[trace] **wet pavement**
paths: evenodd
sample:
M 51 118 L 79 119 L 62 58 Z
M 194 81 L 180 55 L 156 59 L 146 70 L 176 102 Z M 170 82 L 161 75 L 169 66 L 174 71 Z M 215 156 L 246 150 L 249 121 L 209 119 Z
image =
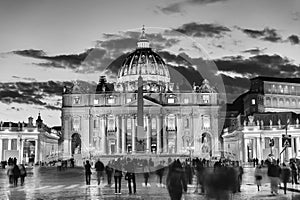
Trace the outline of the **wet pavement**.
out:
M 137 195 L 128 195 L 127 180 L 126 182 L 123 177 L 122 184 L 121 195 L 114 195 L 114 186 L 110 187 L 106 185 L 106 180 L 103 180 L 105 184 L 97 185 L 96 176 L 96 172 L 93 171 L 91 183 L 89 186 L 85 185 L 85 178 L 83 168 L 78 168 L 68 169 L 64 171 L 57 171 L 57 169 L 53 167 L 36 167 L 27 169 L 28 175 L 26 178 L 24 186 L 13 187 L 8 184 L 8 180 L 5 169 L 0 169 L 0 200 L 31 200 L 35 199 L 42 200 L 52 200 L 67 199 L 71 200 L 116 199 L 153 199 L 157 200 L 164 199 L 170 199 L 166 187 L 157 187 L 155 174 L 151 174 L 149 181 L 152 187 L 143 187 L 143 174 L 137 174 Z M 270 187 L 267 181 L 262 185 L 262 190 L 258 192 L 253 177 L 254 168 L 245 168 L 244 180 L 241 193 L 234 194 L 230 194 L 230 199 L 279 199 L 300 199 L 300 193 L 288 191 L 288 195 L 283 195 L 283 191 L 281 189 L 279 195 L 273 197 L 270 193 Z M 185 200 L 198 200 L 207 199 L 206 195 L 195 193 L 195 189 L 194 185 L 189 185 L 188 193 L 184 195 Z

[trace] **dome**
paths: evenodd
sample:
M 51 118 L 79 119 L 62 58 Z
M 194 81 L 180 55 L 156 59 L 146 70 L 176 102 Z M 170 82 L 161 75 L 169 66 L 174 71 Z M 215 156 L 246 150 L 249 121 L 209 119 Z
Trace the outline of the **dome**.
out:
M 127 56 L 122 64 L 121 68 L 118 73 L 118 79 L 116 85 L 116 89 L 120 91 L 135 91 L 137 86 L 137 82 L 140 75 L 143 80 L 143 85 L 145 85 L 145 90 L 149 90 L 155 92 L 161 91 L 167 89 L 165 90 L 170 90 L 169 85 L 170 87 L 170 78 L 169 71 L 162 58 L 156 53 L 152 50 L 148 41 L 145 36 L 144 27 L 142 33 L 142 34 L 137 44 L 137 48 L 131 53 Z

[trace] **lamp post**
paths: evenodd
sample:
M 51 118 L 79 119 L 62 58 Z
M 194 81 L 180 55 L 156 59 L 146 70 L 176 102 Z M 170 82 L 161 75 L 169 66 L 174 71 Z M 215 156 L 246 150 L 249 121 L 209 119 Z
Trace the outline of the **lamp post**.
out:
M 20 164 L 23 164 L 23 151 L 22 138 L 22 134 L 20 134 L 18 135 L 20 147 L 19 160 Z

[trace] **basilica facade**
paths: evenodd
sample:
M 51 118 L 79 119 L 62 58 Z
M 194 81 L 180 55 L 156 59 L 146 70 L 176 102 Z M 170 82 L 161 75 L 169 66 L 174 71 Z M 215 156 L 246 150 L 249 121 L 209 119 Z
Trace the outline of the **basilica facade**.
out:
M 62 124 L 63 140 L 60 147 L 64 155 L 69 156 L 95 157 L 102 156 L 136 154 L 172 155 L 192 155 L 208 158 L 218 153 L 220 149 L 219 123 L 220 107 L 218 100 L 218 94 L 215 88 L 211 87 L 209 81 L 204 79 L 201 85 L 193 85 L 190 91 L 181 92 L 176 84 L 171 83 L 171 79 L 168 67 L 160 56 L 152 50 L 143 30 L 142 34 L 137 43 L 136 49 L 126 57 L 119 69 L 116 81 L 111 88 L 102 75 L 96 90 L 87 92 L 79 82 L 75 82 L 73 86 L 64 88 L 62 111 Z

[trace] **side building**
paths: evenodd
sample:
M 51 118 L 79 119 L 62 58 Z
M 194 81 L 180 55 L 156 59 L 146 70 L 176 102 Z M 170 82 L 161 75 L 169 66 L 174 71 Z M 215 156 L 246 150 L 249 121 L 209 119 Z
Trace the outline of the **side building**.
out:
M 47 162 L 50 157 L 58 157 L 58 146 L 59 134 L 57 130 L 47 127 L 43 122 L 39 113 L 39 115 L 34 125 L 33 121 L 33 117 L 29 117 L 27 123 L 23 122 L 14 123 L 12 122 L 0 122 L 0 161 L 7 161 L 9 157 L 16 157 L 18 163 L 28 164 L 30 163 Z
M 287 160 L 291 158 L 300 157 L 300 128 L 299 124 L 300 114 L 300 79 L 295 78 L 256 77 L 251 80 L 251 87 L 249 91 L 237 98 L 232 107 L 236 108 L 236 113 L 226 120 L 231 120 L 232 123 L 225 128 L 222 135 L 224 143 L 224 151 L 231 152 L 236 155 L 237 159 L 248 162 L 255 158 L 261 160 L 265 160 L 268 156 L 272 155 L 281 161 Z

